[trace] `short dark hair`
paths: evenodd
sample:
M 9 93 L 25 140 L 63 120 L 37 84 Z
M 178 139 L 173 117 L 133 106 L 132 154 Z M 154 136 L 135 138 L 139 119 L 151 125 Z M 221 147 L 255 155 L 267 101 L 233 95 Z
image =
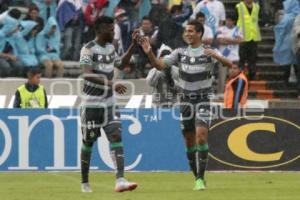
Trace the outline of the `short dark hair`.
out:
M 199 21 L 195 20 L 191 20 L 189 21 L 188 21 L 187 25 L 193 25 L 195 28 L 196 32 L 199 32 L 197 33 L 201 32 L 203 36 L 204 31 L 204 27 L 203 26 Z
M 9 16 L 16 19 L 20 19 L 21 15 L 21 11 L 18 9 L 11 9 L 8 13 Z
M 232 13 L 228 13 L 226 16 L 226 19 L 230 19 L 234 21 L 237 21 L 237 18 L 236 14 Z
M 237 65 L 240 70 L 243 71 L 244 67 L 241 63 L 240 61 L 233 61 L 232 63 L 233 65 Z
M 173 5 L 170 10 L 170 13 L 173 14 L 177 11 L 179 10 L 180 12 L 182 9 L 182 5 L 181 4 L 179 5 Z
M 142 19 L 142 21 L 147 20 L 151 22 L 152 24 L 152 21 L 150 17 L 148 16 L 144 16 Z
M 30 67 L 32 68 L 28 69 L 27 74 L 28 77 L 32 77 L 38 74 L 42 74 L 42 72 L 40 68 L 38 67 Z
M 196 15 L 196 19 L 200 18 L 198 17 L 205 18 L 206 18 L 205 14 L 202 12 L 198 12 Z
M 113 24 L 114 23 L 114 19 L 110 17 L 106 16 L 100 16 L 102 17 L 97 17 L 94 24 L 94 28 L 95 32 L 97 32 L 102 29 L 103 25 Z

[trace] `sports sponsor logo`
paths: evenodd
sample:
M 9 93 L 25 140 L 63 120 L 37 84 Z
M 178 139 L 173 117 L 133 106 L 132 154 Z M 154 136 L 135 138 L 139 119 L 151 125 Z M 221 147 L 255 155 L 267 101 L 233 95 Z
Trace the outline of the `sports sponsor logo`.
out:
M 209 136 L 210 152 L 210 156 L 217 161 L 228 166 L 243 169 L 270 169 L 290 164 L 300 158 L 300 150 L 299 146 L 300 138 L 300 126 L 288 120 L 276 117 L 269 116 L 265 116 L 259 120 L 255 120 L 256 116 L 246 117 L 242 117 L 234 118 L 217 123 L 211 127 L 211 131 Z

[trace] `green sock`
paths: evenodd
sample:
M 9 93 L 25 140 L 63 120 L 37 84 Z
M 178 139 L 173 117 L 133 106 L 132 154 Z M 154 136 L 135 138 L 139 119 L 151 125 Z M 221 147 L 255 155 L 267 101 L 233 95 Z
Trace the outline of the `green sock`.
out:
M 196 160 L 196 156 L 197 146 L 195 145 L 192 147 L 188 147 L 186 151 L 187 156 L 189 163 L 190 168 L 193 173 L 193 174 L 196 178 L 197 174 Z
M 207 165 L 208 157 L 208 144 L 203 144 L 201 145 L 197 145 L 196 160 L 197 172 L 196 179 L 200 179 L 204 180 L 204 176 Z
M 92 144 L 90 145 L 83 144 L 81 150 L 81 173 L 82 183 L 88 183 L 89 181 L 89 172 L 90 164 L 92 149 Z
M 119 178 L 124 177 L 124 153 L 123 146 L 122 142 L 117 142 L 119 143 L 111 143 L 110 147 L 111 149 L 111 153 L 112 159 L 116 167 L 116 178 Z

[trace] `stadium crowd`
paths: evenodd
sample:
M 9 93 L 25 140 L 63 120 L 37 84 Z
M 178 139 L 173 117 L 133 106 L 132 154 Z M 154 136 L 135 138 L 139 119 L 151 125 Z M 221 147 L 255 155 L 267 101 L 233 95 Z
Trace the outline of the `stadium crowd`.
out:
M 163 51 L 162 46 L 172 50 L 185 44 L 182 35 L 187 19 L 197 19 L 204 25 L 203 44 L 218 49 L 226 57 L 233 61 L 237 61 L 248 70 L 248 79 L 254 79 L 256 69 L 257 44 L 261 39 L 259 27 L 254 24 L 242 22 L 242 14 L 247 19 L 248 15 L 258 21 L 260 26 L 269 26 L 278 23 L 274 28 L 276 39 L 274 50 L 274 62 L 283 65 L 295 65 L 295 72 L 299 75 L 297 55 L 299 56 L 299 20 L 295 20 L 300 11 L 299 6 L 299 0 L 274 1 L 274 0 L 259 1 L 253 4 L 253 0 L 244 0 L 237 4 L 235 12 L 226 12 L 223 2 L 218 0 L 117 0 L 113 1 L 105 0 L 27 0 L 23 1 L 17 0 L 0 0 L 0 10 L 1 14 L 0 19 L 1 28 L 0 33 L 1 40 L 0 49 L 0 77 L 19 76 L 24 76 L 29 67 L 44 67 L 44 76 L 50 78 L 55 76 L 62 77 L 64 73 L 64 65 L 62 61 L 69 60 L 78 61 L 81 47 L 95 37 L 93 23 L 98 16 L 107 15 L 115 18 L 115 32 L 114 45 L 120 55 L 126 51 L 131 41 L 131 33 L 139 27 L 140 35 L 149 37 L 154 52 L 159 53 Z M 137 78 L 145 78 L 153 67 L 141 48 L 136 48 L 130 63 L 121 71 L 116 72 L 117 77 L 122 79 Z M 223 88 L 227 74 L 226 71 L 219 71 L 219 77 Z M 29 9 L 23 15 L 20 10 L 10 7 L 20 5 Z M 244 31 L 248 29 L 254 29 L 249 35 Z M 246 6 L 247 12 L 242 12 L 241 6 Z M 291 67 L 287 67 L 287 77 L 289 77 Z M 274 9 L 283 11 L 275 14 Z M 242 24 L 246 29 L 241 29 Z M 287 29 L 291 32 L 283 31 Z

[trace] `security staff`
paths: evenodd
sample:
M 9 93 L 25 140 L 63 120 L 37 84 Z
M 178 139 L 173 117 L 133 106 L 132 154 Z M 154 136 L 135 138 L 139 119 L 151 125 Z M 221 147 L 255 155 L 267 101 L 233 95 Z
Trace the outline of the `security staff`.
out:
M 15 108 L 47 108 L 48 106 L 46 91 L 42 85 L 40 85 L 41 71 L 38 69 L 30 69 L 27 73 L 28 79 L 27 83 L 24 84 L 20 86 L 17 90 L 15 94 L 15 98 L 13 106 Z
M 226 84 L 225 88 L 224 99 L 224 107 L 229 109 L 233 109 L 244 108 L 246 104 L 248 95 L 248 82 L 247 78 L 241 69 L 238 63 L 236 62 L 235 61 L 229 71 L 229 74 L 230 78 Z
M 240 46 L 239 53 L 240 57 L 240 61 L 243 67 L 247 63 L 248 68 L 249 72 L 249 79 L 252 80 L 255 78 L 256 68 L 257 46 L 257 42 L 261 41 L 261 36 L 259 27 L 258 23 L 259 19 L 259 15 L 260 9 L 259 5 L 252 0 L 245 0 L 240 2 L 240 3 L 236 5 L 236 9 L 238 18 L 237 25 L 243 34 L 243 40 Z

